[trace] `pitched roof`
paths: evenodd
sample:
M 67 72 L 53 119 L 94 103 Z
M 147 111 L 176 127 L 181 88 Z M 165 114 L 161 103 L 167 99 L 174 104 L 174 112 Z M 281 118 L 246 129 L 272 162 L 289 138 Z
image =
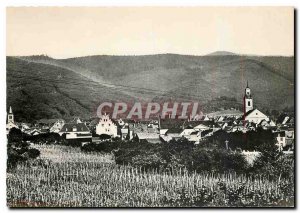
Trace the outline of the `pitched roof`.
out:
M 68 124 L 64 124 L 64 125 L 60 131 L 61 132 L 84 132 L 89 131 L 89 130 L 84 123 L 66 123 Z M 76 131 L 73 131 L 74 128 L 76 128 Z
M 136 133 L 137 137 L 140 139 L 159 139 L 159 134 L 155 133 Z
M 168 134 L 173 134 L 171 133 L 175 134 L 173 133 L 178 133 L 178 134 L 182 132 L 184 130 L 181 128 L 174 128 L 176 127 L 172 128 L 168 129 L 169 130 L 165 133 Z
M 212 126 L 216 127 L 220 127 L 219 124 L 218 124 L 213 121 L 208 120 L 210 121 L 205 121 L 201 120 L 203 121 L 191 121 L 186 124 L 194 128 L 195 127 L 201 124 L 206 126 L 209 127 L 214 127 Z
M 185 120 L 173 119 L 161 119 L 160 121 L 160 125 L 161 129 L 165 129 L 178 128 L 182 128 L 183 124 L 187 122 Z
M 193 132 L 189 135 L 196 135 L 200 132 L 196 131 L 194 132 Z
M 244 115 L 245 117 L 252 113 L 255 109 L 251 109 L 253 110 L 250 110 Z

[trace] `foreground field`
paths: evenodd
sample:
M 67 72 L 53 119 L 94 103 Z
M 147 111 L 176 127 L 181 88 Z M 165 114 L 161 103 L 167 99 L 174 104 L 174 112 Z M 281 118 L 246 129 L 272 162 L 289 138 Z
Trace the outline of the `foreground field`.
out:
M 44 146 L 35 147 L 42 151 L 40 159 L 19 165 L 15 170 L 7 174 L 7 201 L 9 207 L 169 207 L 186 206 L 190 207 L 203 206 L 219 207 L 246 206 L 294 206 L 293 185 L 287 181 L 278 179 L 272 182 L 258 178 L 254 179 L 232 174 L 190 174 L 183 172 L 176 174 L 159 173 L 155 171 L 147 173 L 138 169 L 125 166 L 119 166 L 115 164 L 111 155 L 91 154 L 82 153 L 78 148 L 59 146 Z

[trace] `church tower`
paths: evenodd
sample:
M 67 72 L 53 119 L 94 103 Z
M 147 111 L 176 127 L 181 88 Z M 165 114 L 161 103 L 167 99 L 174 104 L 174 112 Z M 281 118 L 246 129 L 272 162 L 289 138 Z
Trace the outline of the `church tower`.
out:
M 251 110 L 253 110 L 253 101 L 251 93 L 251 91 L 248 85 L 248 80 L 247 82 L 247 86 L 245 90 L 244 99 L 244 113 L 246 113 Z
M 9 112 L 7 116 L 7 123 L 14 123 L 14 117 L 11 106 L 10 107 Z

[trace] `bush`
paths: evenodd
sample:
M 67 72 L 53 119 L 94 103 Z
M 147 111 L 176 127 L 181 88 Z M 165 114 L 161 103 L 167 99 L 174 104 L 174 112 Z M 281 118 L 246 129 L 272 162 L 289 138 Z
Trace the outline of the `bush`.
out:
M 36 149 L 32 148 L 29 148 L 30 144 L 22 140 L 23 136 L 23 133 L 18 129 L 15 128 L 11 129 L 8 136 L 7 151 L 7 168 L 8 170 L 14 168 L 17 164 L 18 162 L 22 162 L 27 160 L 31 158 L 35 158 L 39 156 L 40 155 L 40 151 Z
M 197 146 L 192 142 L 190 142 L 186 139 L 182 138 L 178 140 L 172 140 L 168 143 L 156 144 L 145 142 L 132 141 L 126 142 L 117 139 L 115 142 L 105 142 L 97 144 L 92 143 L 84 145 L 81 149 L 86 152 L 90 152 L 94 151 L 114 154 L 116 163 L 122 165 L 130 165 L 148 170 L 150 169 L 169 170 L 173 171 L 185 168 L 191 172 L 197 172 L 210 171 L 223 172 L 230 171 L 241 172 L 246 168 L 247 163 L 241 153 L 229 151 L 218 148 L 210 149 Z
M 30 148 L 28 151 L 28 154 L 29 158 L 33 158 L 33 159 L 38 157 L 40 155 L 40 151 L 39 150 L 34 148 Z
M 290 179 L 292 182 L 294 178 L 294 155 L 286 155 L 279 151 L 278 150 L 278 149 L 275 145 L 275 139 L 272 144 L 267 144 L 263 146 L 261 146 L 259 152 L 260 150 L 261 154 L 254 162 L 253 165 L 249 170 L 248 172 L 253 175 L 258 175 L 267 177 L 270 179 L 276 179 L 281 178 Z M 268 171 L 267 173 L 265 172 Z

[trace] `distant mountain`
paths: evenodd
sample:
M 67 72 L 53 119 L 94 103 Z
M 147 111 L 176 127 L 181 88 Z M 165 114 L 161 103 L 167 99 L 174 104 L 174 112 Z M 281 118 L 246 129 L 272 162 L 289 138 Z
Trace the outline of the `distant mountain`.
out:
M 200 102 L 202 109 L 205 113 L 226 109 L 242 107 L 242 99 L 247 80 L 254 96 L 254 105 L 261 109 L 281 109 L 294 106 L 294 57 L 269 56 L 271 57 L 228 55 L 193 56 L 172 54 L 160 54 L 158 55 L 132 56 L 92 56 L 64 59 L 55 59 L 45 56 L 7 57 L 7 104 L 16 108 L 19 118 L 36 120 L 43 118 L 66 117 L 78 115 L 87 117 L 92 116 L 98 103 L 107 100 L 115 101 L 120 99 L 131 102 L 136 100 L 145 101 L 161 101 L 172 100 L 195 101 Z
M 231 52 L 225 51 L 217 51 L 213 52 L 209 54 L 206 55 L 208 56 L 224 56 L 237 55 L 237 54 Z

